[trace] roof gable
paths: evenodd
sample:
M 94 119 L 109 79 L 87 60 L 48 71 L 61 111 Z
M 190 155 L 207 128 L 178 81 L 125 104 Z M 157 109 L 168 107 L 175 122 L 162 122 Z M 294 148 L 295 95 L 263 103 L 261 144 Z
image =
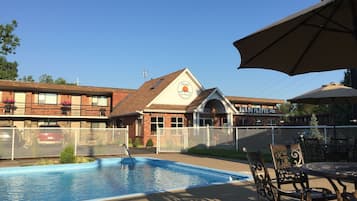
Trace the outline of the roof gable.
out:
M 130 95 L 124 100 L 116 106 L 110 116 L 118 116 L 140 112 L 144 110 L 166 87 L 182 73 L 188 69 L 182 69 L 180 70 L 161 77 L 154 79 L 152 79 L 146 82 L 134 93 Z

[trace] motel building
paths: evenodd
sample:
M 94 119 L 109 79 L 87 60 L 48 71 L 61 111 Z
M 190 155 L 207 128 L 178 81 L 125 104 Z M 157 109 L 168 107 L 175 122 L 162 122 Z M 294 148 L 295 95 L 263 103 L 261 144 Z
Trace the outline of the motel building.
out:
M 222 127 L 245 125 L 270 125 L 275 124 L 283 117 L 277 109 L 277 105 L 283 103 L 283 100 L 238 97 L 234 96 L 226 96 L 217 88 L 205 89 L 202 85 L 187 68 L 144 82 L 140 88 L 135 90 L 131 89 L 50 84 L 0 80 L 0 109 L 0 126 L 14 126 L 21 128 L 47 126 L 55 125 L 66 128 L 95 128 L 118 127 L 129 127 L 129 137 L 132 141 L 136 138 L 141 138 L 144 145 L 150 138 L 155 142 L 157 128 L 213 126 Z

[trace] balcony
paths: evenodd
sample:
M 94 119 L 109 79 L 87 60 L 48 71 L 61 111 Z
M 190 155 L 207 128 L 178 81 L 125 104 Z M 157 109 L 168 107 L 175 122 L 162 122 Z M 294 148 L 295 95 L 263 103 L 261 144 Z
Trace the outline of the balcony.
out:
M 33 104 L 25 103 L 17 103 L 17 104 L 6 102 L 8 103 L 2 102 L 4 103 L 0 103 L 0 107 L 4 108 L 2 114 L 0 111 L 0 115 L 21 115 L 32 116 L 30 115 L 39 116 L 74 116 L 105 117 L 109 115 L 110 111 L 110 106 L 103 106 L 81 105 L 77 105 L 69 103 L 53 104 L 45 104 L 31 103 Z

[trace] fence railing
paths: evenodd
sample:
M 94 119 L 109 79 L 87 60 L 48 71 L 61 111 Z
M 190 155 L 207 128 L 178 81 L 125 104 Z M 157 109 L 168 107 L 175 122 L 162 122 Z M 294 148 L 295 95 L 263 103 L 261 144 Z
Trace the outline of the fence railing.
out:
M 63 149 L 68 145 L 74 146 L 75 154 L 77 156 L 115 155 L 125 153 L 121 145 L 124 144 L 128 144 L 128 128 L 53 128 L 49 127 L 35 128 L 22 128 L 4 127 L 0 129 L 0 159 L 5 159 L 30 158 L 53 157 L 58 157 Z
M 342 138 L 347 138 L 350 144 L 354 144 L 357 139 L 357 126 L 353 125 L 353 126 L 272 126 L 260 126 L 238 127 L 195 127 L 173 128 L 159 128 L 157 134 L 157 153 L 164 152 L 183 152 L 190 148 L 197 147 L 207 148 L 212 147 L 228 149 L 239 150 L 243 147 L 249 147 L 250 151 L 259 150 L 269 152 L 269 144 L 286 144 L 298 142 L 303 137 L 307 138 L 311 136 L 312 132 L 318 131 L 322 137 L 322 141 L 327 144 L 330 141 L 331 137 Z

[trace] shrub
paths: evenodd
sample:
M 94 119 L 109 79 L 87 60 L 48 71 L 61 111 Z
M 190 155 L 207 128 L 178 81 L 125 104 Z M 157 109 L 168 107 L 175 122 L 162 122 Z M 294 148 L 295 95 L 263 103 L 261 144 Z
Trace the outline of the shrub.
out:
M 153 147 L 153 142 L 151 138 L 147 140 L 149 141 L 146 142 L 146 147 Z
M 60 163 L 74 163 L 75 161 L 74 151 L 74 147 L 71 145 L 69 145 L 65 147 L 65 149 L 61 152 L 60 157 Z
M 133 147 L 137 147 L 142 144 L 141 139 L 139 138 L 135 138 L 133 143 Z

